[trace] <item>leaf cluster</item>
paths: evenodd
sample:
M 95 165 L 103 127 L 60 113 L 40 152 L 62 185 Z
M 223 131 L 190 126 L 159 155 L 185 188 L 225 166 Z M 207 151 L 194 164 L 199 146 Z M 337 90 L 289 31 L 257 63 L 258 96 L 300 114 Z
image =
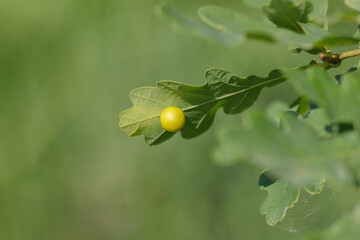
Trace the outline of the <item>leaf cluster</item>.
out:
M 360 79 L 356 72 L 358 66 L 353 67 L 343 74 L 332 76 L 327 70 L 339 66 L 342 60 L 340 56 L 347 58 L 359 55 L 360 51 L 354 50 L 341 55 L 332 53 L 328 47 L 359 43 L 359 33 L 341 35 L 329 32 L 327 14 L 328 0 L 255 0 L 244 0 L 249 4 L 262 10 L 263 14 L 267 17 L 267 21 L 260 21 L 233 10 L 215 6 L 206 6 L 199 9 L 200 22 L 186 17 L 167 3 L 157 8 L 158 15 L 166 17 L 175 29 L 181 32 L 214 41 L 226 46 L 236 46 L 248 40 L 258 40 L 274 44 L 284 44 L 295 52 L 306 51 L 311 54 L 320 54 L 322 62 L 313 61 L 309 64 L 293 69 L 275 69 L 266 76 L 253 75 L 242 77 L 223 69 L 213 68 L 205 71 L 205 82 L 201 85 L 188 85 L 184 83 L 171 81 L 158 81 L 155 87 L 141 87 L 131 91 L 130 98 L 134 106 L 120 113 L 120 126 L 130 137 L 144 135 L 147 145 L 157 145 L 169 139 L 176 133 L 168 132 L 162 128 L 159 120 L 162 110 L 171 106 L 179 107 L 184 113 L 186 121 L 180 132 L 183 138 L 193 138 L 207 131 L 213 123 L 216 112 L 221 108 L 227 114 L 240 114 L 254 105 L 263 88 L 270 88 L 289 80 L 299 97 L 291 104 L 276 102 L 272 103 L 266 112 L 247 112 L 243 114 L 244 123 L 233 126 L 224 126 L 218 137 L 219 145 L 213 152 L 213 158 L 218 163 L 229 165 L 241 161 L 246 161 L 265 170 L 259 178 L 259 188 L 267 191 L 268 195 L 259 211 L 266 215 L 266 220 L 269 225 L 274 225 L 284 219 L 287 210 L 298 201 L 301 188 L 311 195 L 320 194 L 326 181 L 344 184 L 359 184 L 358 174 L 360 154 L 360 140 L 359 136 L 360 122 L 360 99 L 357 95 L 360 91 Z M 360 11 L 359 1 L 345 0 L 345 4 L 354 10 Z

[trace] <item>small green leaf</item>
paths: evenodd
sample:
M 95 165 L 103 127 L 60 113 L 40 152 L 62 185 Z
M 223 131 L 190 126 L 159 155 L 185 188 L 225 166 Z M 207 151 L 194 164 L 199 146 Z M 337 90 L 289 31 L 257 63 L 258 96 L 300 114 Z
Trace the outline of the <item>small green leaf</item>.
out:
M 280 179 L 274 183 L 267 186 L 262 186 L 259 188 L 268 191 L 268 195 L 267 197 L 261 206 L 260 213 L 266 215 L 266 221 L 269 225 L 273 226 L 277 223 L 281 221 L 285 217 L 287 209 L 292 208 L 298 200 L 300 191 L 300 187 L 295 187 L 289 184 L 286 180 Z
M 181 131 L 181 135 L 185 138 L 189 138 L 196 137 L 210 128 L 217 110 L 222 107 L 226 114 L 235 114 L 240 113 L 252 106 L 257 99 L 261 91 L 265 87 L 271 87 L 285 81 L 286 77 L 278 70 L 274 70 L 266 77 L 251 76 L 242 78 L 228 71 L 219 69 L 210 69 L 205 73 L 206 83 L 200 86 L 193 86 L 171 81 L 162 81 L 158 82 L 156 87 L 144 87 L 133 90 L 130 94 L 130 98 L 134 105 L 133 107 L 120 113 L 120 121 L 119 126 L 130 136 L 145 135 L 146 142 L 150 145 L 156 145 L 170 138 L 173 134 L 162 129 L 159 118 L 161 113 L 164 108 L 171 106 L 179 107 L 183 110 L 186 119 L 185 124 Z
M 290 105 L 290 108 L 292 108 L 296 106 L 298 107 L 296 111 L 299 115 L 301 115 L 305 117 L 309 112 L 310 110 L 310 108 L 308 100 L 306 96 L 302 96 L 298 98 Z
M 306 0 L 308 1 L 300 0 L 295 0 L 291 2 L 295 5 L 305 4 L 309 4 L 309 2 L 312 6 L 312 11 L 309 13 L 308 18 L 311 22 L 317 23 L 319 25 L 326 25 L 326 15 L 328 7 L 328 0 Z M 271 0 L 244 0 L 245 3 L 251 6 L 258 8 L 262 8 L 265 6 L 269 6 L 271 2 Z M 276 0 L 273 2 L 278 1 Z
M 291 185 L 285 180 L 280 178 L 273 172 L 268 170 L 263 172 L 260 176 L 258 185 L 261 190 L 266 190 L 269 192 L 268 196 L 264 202 L 261 207 L 261 213 L 266 214 L 266 220 L 269 225 L 274 225 L 278 222 L 281 222 L 285 216 L 287 209 L 293 207 L 298 200 L 300 193 L 300 186 Z M 324 187 L 325 181 L 325 177 L 320 177 L 304 186 L 303 186 L 306 191 L 312 195 L 319 194 L 321 193 Z
M 313 10 L 312 4 L 308 2 L 302 2 L 297 5 L 293 4 L 290 0 L 273 0 L 269 6 L 263 6 L 263 11 L 268 18 L 275 24 L 280 27 L 286 28 L 294 31 L 300 33 L 304 33 L 304 32 L 299 22 L 307 22 L 309 13 Z

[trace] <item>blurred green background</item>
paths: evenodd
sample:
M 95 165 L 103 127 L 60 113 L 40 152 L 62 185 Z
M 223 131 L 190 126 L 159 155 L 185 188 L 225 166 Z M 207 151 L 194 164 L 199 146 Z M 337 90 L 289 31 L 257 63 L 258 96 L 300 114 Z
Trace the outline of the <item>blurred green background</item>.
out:
M 265 75 L 272 69 L 285 66 L 290 67 L 307 63 L 312 57 L 307 55 L 291 56 L 284 46 L 274 46 L 257 42 L 250 42 L 236 49 L 228 49 L 212 43 L 173 32 L 167 22 L 156 17 L 153 7 L 162 2 L 155 0 L 0 0 L 0 239 L 13 240 L 69 239 L 176 240 L 195 239 L 199 240 L 262 239 L 298 239 L 299 235 L 267 226 L 263 215 L 259 215 L 259 207 L 266 194 L 257 189 L 257 178 L 262 171 L 243 164 L 229 167 L 218 166 L 211 161 L 211 148 L 216 145 L 214 137 L 219 126 L 240 120 L 240 116 L 225 116 L 219 113 L 212 129 L 196 139 L 184 140 L 177 136 L 160 146 L 147 147 L 142 137 L 130 138 L 118 128 L 118 113 L 132 105 L 127 94 L 134 88 L 146 85 L 153 86 L 157 80 L 168 79 L 193 84 L 203 84 L 203 72 L 210 67 L 226 68 L 242 76 L 253 74 Z M 197 8 L 203 5 L 213 4 L 232 8 L 241 12 L 252 13 L 255 17 L 260 18 L 259 12 L 244 6 L 239 0 L 175 0 L 172 4 L 184 13 L 195 17 Z M 295 97 L 286 85 L 265 91 L 256 107 L 264 107 L 274 98 L 289 102 Z

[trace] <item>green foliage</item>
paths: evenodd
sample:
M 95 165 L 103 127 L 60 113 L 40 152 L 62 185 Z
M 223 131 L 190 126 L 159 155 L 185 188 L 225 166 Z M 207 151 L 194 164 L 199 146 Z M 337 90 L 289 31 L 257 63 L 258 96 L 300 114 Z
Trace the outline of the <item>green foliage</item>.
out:
M 277 128 L 272 119 L 260 113 L 252 113 L 247 115 L 245 123 L 247 127 L 231 126 L 224 128 L 219 138 L 220 145 L 213 154 L 218 162 L 224 161 L 228 163 L 231 158 L 233 163 L 239 160 L 246 160 L 262 168 L 271 169 L 278 175 L 284 177 L 297 186 L 304 184 L 304 188 L 311 194 L 319 194 L 324 186 L 324 177 L 316 177 L 316 175 L 326 175 L 337 178 L 337 180 L 348 182 L 350 180 L 338 174 L 342 171 L 351 178 L 351 169 L 347 169 L 348 158 L 360 158 L 359 135 L 351 129 L 345 131 L 340 129 L 340 125 L 336 125 L 337 131 L 327 132 L 332 122 L 338 122 L 355 123 L 355 129 L 358 129 L 359 110 L 354 106 L 360 103 L 356 94 L 359 90 L 359 79 L 353 74 L 346 74 L 340 87 L 334 77 L 330 77 L 328 73 L 317 67 L 304 70 L 294 70 L 288 71 L 291 82 L 300 95 L 306 93 L 306 97 L 299 98 L 292 106 L 299 105 L 298 110 L 299 114 L 304 112 L 301 107 L 307 99 L 317 103 L 320 108 L 312 109 L 307 108 L 305 121 L 295 117 L 293 113 L 283 115 L 278 123 L 281 128 Z M 295 202 L 295 195 L 284 194 L 276 200 L 282 204 L 274 205 L 263 212 L 267 215 L 267 222 L 272 225 L 284 218 L 285 210 Z M 288 183 L 283 180 L 277 187 L 286 189 L 285 193 L 292 192 L 286 187 Z M 281 146 L 281 150 L 273 145 L 275 141 L 277 146 Z M 313 182 L 308 179 L 319 179 Z M 267 187 L 270 196 L 271 188 Z M 273 191 L 279 190 L 275 186 Z M 271 200 L 267 199 L 267 204 Z
M 291 114 L 285 114 L 281 119 L 281 129 L 267 117 L 260 113 L 252 113 L 246 115 L 246 127 L 240 126 L 230 126 L 224 127 L 219 136 L 219 144 L 214 153 L 215 157 L 219 162 L 223 161 L 228 162 L 230 158 L 235 162 L 241 160 L 246 160 L 262 168 L 271 169 L 279 175 L 283 176 L 292 182 L 298 184 L 308 184 L 311 179 L 316 179 L 320 175 L 330 174 L 334 175 L 339 167 L 338 161 L 343 160 L 350 156 L 360 156 L 360 150 L 354 141 L 351 134 L 339 136 L 335 138 L 319 138 L 318 133 L 313 130 L 306 122 L 298 120 Z M 281 148 L 274 147 L 281 146 Z
M 208 6 L 202 7 L 199 11 L 199 16 L 212 30 L 197 22 L 189 19 L 177 12 L 169 5 L 165 5 L 159 8 L 162 13 L 168 18 L 177 29 L 183 30 L 187 33 L 194 33 L 198 36 L 209 38 L 225 45 L 237 45 L 242 43 L 247 39 L 253 39 L 273 43 L 282 43 L 290 45 L 294 45 L 310 52 L 317 52 L 319 48 L 326 46 L 335 46 L 353 44 L 360 39 L 351 35 L 346 35 L 340 36 L 332 34 L 310 22 L 310 19 L 324 19 L 326 14 L 327 4 L 323 1 L 313 1 L 313 3 L 306 2 L 297 6 L 288 1 L 280 0 L 282 1 L 273 1 L 270 6 L 264 6 L 264 11 L 278 26 L 286 28 L 280 28 L 258 21 L 243 14 L 229 9 L 213 6 Z M 317 9 L 314 15 L 309 14 L 311 9 Z M 286 5 L 286 12 L 284 12 L 283 5 Z
M 260 175 L 259 186 L 261 190 L 266 190 L 268 194 L 259 211 L 266 216 L 266 222 L 272 226 L 283 220 L 288 209 L 293 208 L 302 191 L 311 197 L 322 193 L 326 180 L 341 185 L 358 184 L 360 149 L 359 131 L 360 127 L 360 97 L 360 81 L 357 73 L 358 65 L 347 70 L 342 74 L 331 74 L 328 69 L 340 67 L 342 60 L 360 55 L 359 49 L 338 54 L 330 51 L 329 46 L 341 47 L 359 43 L 360 37 L 359 33 L 341 34 L 330 32 L 327 19 L 328 0 L 293 1 L 287 0 L 245 0 L 245 3 L 262 10 L 268 21 L 260 21 L 231 9 L 215 6 L 205 6 L 200 8 L 198 14 L 203 23 L 190 19 L 167 4 L 160 6 L 156 12 L 161 16 L 165 16 L 176 30 L 214 41 L 226 46 L 235 46 L 243 43 L 247 40 L 260 40 L 271 46 L 278 43 L 285 44 L 295 53 L 300 53 L 304 50 L 310 54 L 319 54 L 320 64 L 314 60 L 307 66 L 288 69 L 271 71 L 267 77 L 251 76 L 243 78 L 225 70 L 211 69 L 205 73 L 206 84 L 198 86 L 194 86 L 172 81 L 159 81 L 155 87 L 144 87 L 133 90 L 129 95 L 134 107 L 120 113 L 120 127 L 130 136 L 144 135 L 147 144 L 154 145 L 164 142 L 175 134 L 161 129 L 159 118 L 163 109 L 170 106 L 180 107 L 186 116 L 185 126 L 181 131 L 182 138 L 192 138 L 198 136 L 208 130 L 212 124 L 217 110 L 221 108 L 228 114 L 239 114 L 253 106 L 263 88 L 275 86 L 288 80 L 298 96 L 291 105 L 279 101 L 271 104 L 265 112 L 251 111 L 243 114 L 243 123 L 222 127 L 218 137 L 219 145 L 213 150 L 213 158 L 218 164 L 229 165 L 244 161 L 261 169 L 268 169 Z M 359 11 L 357 1 L 345 0 L 345 4 Z M 261 51 L 253 53 L 261 57 Z
M 305 93 L 311 101 L 315 102 L 327 112 L 327 114 L 331 121 L 336 122 L 354 122 L 358 129 L 360 126 L 360 112 L 358 108 L 360 101 L 358 94 L 360 90 L 360 83 L 358 77 L 354 74 L 347 74 L 344 76 L 340 87 L 334 77 L 332 77 L 325 71 L 319 68 L 315 68 L 304 71 L 288 71 L 295 89 L 301 94 Z

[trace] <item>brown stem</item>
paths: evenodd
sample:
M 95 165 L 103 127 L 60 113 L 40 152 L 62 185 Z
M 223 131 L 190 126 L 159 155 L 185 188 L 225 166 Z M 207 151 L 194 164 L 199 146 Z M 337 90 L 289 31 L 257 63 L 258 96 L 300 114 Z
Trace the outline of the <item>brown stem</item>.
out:
M 339 55 L 339 59 L 340 61 L 347 58 L 358 56 L 360 55 L 360 49 L 357 49 L 355 50 L 342 53 Z
M 360 49 L 356 49 L 351 51 L 345 52 L 339 54 L 330 52 L 325 52 L 320 54 L 319 57 L 324 63 L 328 63 L 332 65 L 333 66 L 338 66 L 341 62 L 342 60 L 360 55 Z

